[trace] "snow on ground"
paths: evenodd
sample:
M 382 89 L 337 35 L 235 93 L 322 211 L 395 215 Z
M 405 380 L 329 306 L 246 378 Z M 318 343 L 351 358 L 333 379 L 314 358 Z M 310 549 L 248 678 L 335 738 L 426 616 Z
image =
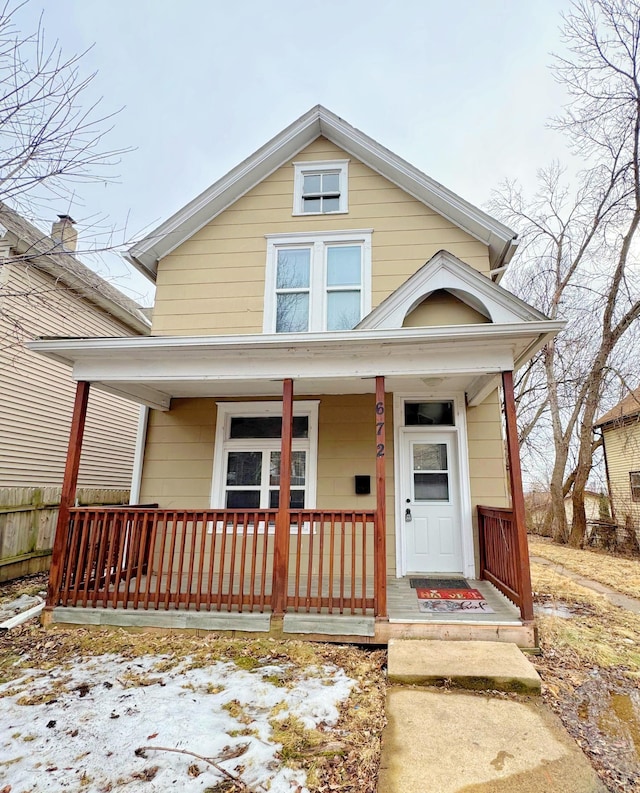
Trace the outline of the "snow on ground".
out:
M 297 717 L 307 729 L 331 727 L 338 720 L 338 704 L 347 699 L 355 682 L 336 666 L 301 668 L 287 662 L 256 667 L 250 671 L 239 669 L 233 662 L 217 661 L 206 667 L 195 666 L 188 657 L 174 666 L 161 656 L 145 656 L 131 661 L 112 654 L 80 659 L 49 671 L 33 669 L 20 678 L 0 685 L 0 791 L 8 784 L 12 793 L 107 793 L 122 788 L 127 793 L 166 791 L 202 792 L 215 786 L 225 778 L 216 768 L 188 754 L 149 750 L 136 754 L 136 748 L 151 746 L 185 750 L 211 759 L 255 790 L 276 793 L 306 792 L 304 772 L 286 767 L 279 760 L 269 721 Z

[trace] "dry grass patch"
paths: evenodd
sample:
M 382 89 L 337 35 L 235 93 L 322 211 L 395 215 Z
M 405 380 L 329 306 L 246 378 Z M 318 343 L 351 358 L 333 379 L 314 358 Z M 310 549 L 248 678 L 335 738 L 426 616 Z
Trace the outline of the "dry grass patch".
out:
M 612 605 L 602 596 L 564 577 L 547 567 L 532 562 L 532 579 L 534 591 L 538 597 L 543 593 L 546 602 L 550 601 L 568 605 L 575 613 L 568 619 L 552 616 L 538 616 L 543 649 L 547 651 L 576 653 L 583 663 L 605 668 L 624 667 L 630 677 L 640 677 L 640 616 Z
M 156 656 L 149 674 L 130 670 L 119 681 L 123 687 L 150 685 L 158 680 L 157 674 L 167 673 L 188 658 L 188 669 L 204 668 L 218 661 L 231 662 L 244 671 L 279 686 L 294 686 L 301 672 L 301 680 L 315 669 L 320 677 L 324 666 L 337 666 L 356 682 L 349 697 L 339 708 L 340 716 L 337 724 L 309 731 L 291 719 L 278 722 L 275 713 L 273 723 L 282 739 L 282 763 L 306 770 L 310 791 L 358 791 L 362 793 L 375 793 L 380 753 L 381 735 L 385 721 L 384 706 L 386 652 L 351 646 L 267 639 L 235 640 L 210 634 L 203 636 L 184 634 L 169 635 L 152 632 L 135 633 L 118 630 L 51 627 L 46 630 L 36 625 L 23 625 L 0 637 L 0 679 L 7 681 L 20 677 L 25 670 L 35 666 L 43 670 L 61 669 L 68 664 L 81 665 L 83 659 L 109 654 L 133 661 L 143 656 Z M 252 735 L 251 715 L 238 712 L 239 721 L 246 726 L 246 735 Z M 224 709 L 241 709 L 233 699 Z M 212 695 L 223 688 L 216 686 L 206 690 Z M 273 667 L 279 666 L 283 672 L 274 677 Z
M 622 557 L 613 556 L 607 553 L 593 550 L 579 550 L 547 541 L 535 540 L 530 537 L 529 542 L 530 553 L 547 559 L 585 577 L 611 587 L 617 591 L 630 596 L 640 598 L 640 561 Z

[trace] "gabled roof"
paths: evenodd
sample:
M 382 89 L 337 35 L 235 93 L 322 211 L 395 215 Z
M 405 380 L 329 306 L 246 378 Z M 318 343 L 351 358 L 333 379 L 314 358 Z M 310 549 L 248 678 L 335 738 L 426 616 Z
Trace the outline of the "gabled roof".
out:
M 129 250 L 126 258 L 146 275 L 155 281 L 158 261 L 165 256 L 316 139 L 323 136 L 450 221 L 489 247 L 491 267 L 496 269 L 507 264 L 515 251 L 515 232 L 420 171 L 322 106 L 318 104 L 177 212 Z
M 63 247 L 61 242 L 54 240 L 8 206 L 0 202 L 0 239 L 6 240 L 17 255 L 16 261 L 21 261 L 46 273 L 65 286 L 116 318 L 137 334 L 149 335 L 151 323 L 139 305 L 125 295 L 80 261 Z
M 597 427 L 609 424 L 614 424 L 640 415 L 640 387 L 630 393 L 613 408 L 598 419 L 594 426 Z
M 546 320 L 546 316 L 494 282 L 489 278 L 447 251 L 441 250 L 362 320 L 357 327 L 363 329 L 377 329 L 401 327 L 406 316 L 432 292 L 442 289 L 447 290 L 495 323 L 510 323 Z

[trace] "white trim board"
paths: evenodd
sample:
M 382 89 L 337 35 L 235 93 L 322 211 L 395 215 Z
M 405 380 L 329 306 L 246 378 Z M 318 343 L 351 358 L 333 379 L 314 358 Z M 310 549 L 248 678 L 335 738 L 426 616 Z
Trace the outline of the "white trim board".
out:
M 457 441 L 459 479 L 461 534 L 463 562 L 462 574 L 466 577 L 475 578 L 475 561 L 468 453 L 468 441 L 465 400 L 465 394 L 459 393 L 426 391 L 409 393 L 395 392 L 393 396 L 394 436 L 394 461 L 396 544 L 396 577 L 401 578 L 407 573 L 404 542 L 404 509 L 400 484 L 403 473 L 402 450 L 402 432 L 405 428 L 404 423 L 404 403 L 408 401 L 454 401 L 455 427 L 434 427 L 433 432 L 449 430 L 455 433 Z M 421 429 L 412 426 L 410 430 Z

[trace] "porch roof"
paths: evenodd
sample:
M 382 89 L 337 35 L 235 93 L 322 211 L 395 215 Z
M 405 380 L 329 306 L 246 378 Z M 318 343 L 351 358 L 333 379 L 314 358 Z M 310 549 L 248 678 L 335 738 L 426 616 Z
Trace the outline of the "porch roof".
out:
M 519 368 L 565 325 L 560 321 L 543 320 L 531 322 L 344 331 L 315 333 L 208 336 L 97 338 L 48 338 L 27 343 L 28 348 L 72 367 L 75 381 L 89 381 L 98 387 L 161 410 L 169 409 L 171 397 L 281 396 L 281 381 L 287 377 L 296 380 L 296 395 L 374 392 L 376 375 L 385 375 L 388 390 L 465 390 L 470 404 L 479 404 L 497 386 L 499 372 Z

